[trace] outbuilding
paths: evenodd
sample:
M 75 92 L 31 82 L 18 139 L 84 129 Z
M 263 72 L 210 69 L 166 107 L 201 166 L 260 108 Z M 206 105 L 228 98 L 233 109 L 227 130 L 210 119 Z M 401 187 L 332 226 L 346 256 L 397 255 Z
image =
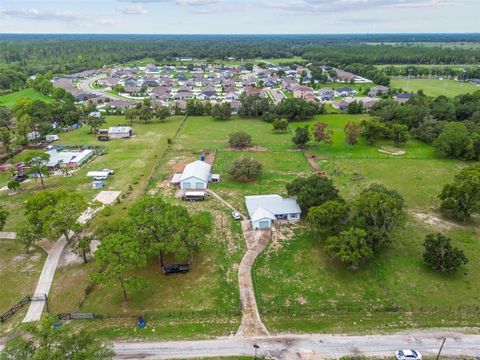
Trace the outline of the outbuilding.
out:
M 201 160 L 198 160 L 186 165 L 179 179 L 180 187 L 182 189 L 206 189 L 210 180 L 211 174 L 211 165 Z
M 132 136 L 133 132 L 132 128 L 128 126 L 120 126 L 116 127 L 110 127 L 108 130 L 108 134 L 109 138 L 113 139 L 120 138 L 129 138 Z
M 268 195 L 264 195 L 246 196 L 245 199 L 247 210 L 249 214 L 253 229 L 270 229 L 276 221 L 300 221 L 301 210 L 295 199 L 289 198 L 284 199 L 280 195 L 272 194 Z

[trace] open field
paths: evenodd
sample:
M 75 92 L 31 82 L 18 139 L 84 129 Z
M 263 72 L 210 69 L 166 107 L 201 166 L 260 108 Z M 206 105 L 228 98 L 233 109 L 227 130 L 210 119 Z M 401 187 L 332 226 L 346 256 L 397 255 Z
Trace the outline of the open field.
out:
M 433 96 L 438 96 L 443 95 L 449 97 L 453 97 L 462 94 L 469 93 L 480 90 L 480 87 L 471 84 L 467 82 L 464 83 L 453 80 L 437 80 L 415 79 L 408 80 L 406 79 L 400 80 L 392 79 L 390 85 L 393 88 L 401 88 L 405 91 L 415 93 L 419 90 L 423 90 L 426 95 Z
M 18 99 L 24 98 L 28 98 L 32 100 L 41 100 L 47 102 L 53 102 L 54 100 L 53 98 L 44 95 L 36 90 L 32 89 L 33 88 L 29 88 L 23 90 L 4 95 L 0 96 L 0 105 L 8 107 L 12 107 Z
M 181 121 L 181 117 L 172 117 L 163 123 L 141 124 L 134 124 L 135 137 L 128 139 L 118 139 L 107 142 L 99 142 L 94 135 L 89 134 L 89 128 L 85 127 L 68 133 L 61 134 L 58 144 L 73 145 L 89 145 L 106 146 L 106 152 L 89 163 L 71 176 L 53 176 L 45 179 L 46 188 L 81 192 L 87 200 L 91 200 L 99 191 L 90 188 L 90 180 L 86 176 L 87 172 L 98 169 L 109 168 L 115 170 L 115 174 L 106 181 L 104 190 L 122 190 L 121 200 L 125 202 L 135 198 L 142 194 L 148 178 L 159 158 L 167 148 L 167 138 L 173 136 Z M 5 229 L 7 231 L 16 231 L 25 220 L 23 216 L 23 204 L 31 194 L 41 190 L 40 180 L 33 179 L 23 183 L 18 194 L 14 196 L 9 196 L 7 191 L 0 191 L 0 201 L 6 203 L 12 215 L 8 219 Z M 108 116 L 106 127 L 124 123 L 124 117 Z M 5 186 L 9 178 L 4 175 L 1 179 L 0 187 Z M 20 161 L 25 157 L 25 152 L 17 155 L 13 160 Z
M 0 242 L 0 294 L 0 313 L 3 313 L 27 295 L 32 295 L 39 275 L 46 257 L 45 251 L 37 246 L 32 246 L 27 256 L 22 245 L 18 241 L 2 239 Z M 4 324 L 0 324 L 0 334 L 12 328 L 20 322 L 26 311 L 27 307 L 24 307 L 19 313 Z
M 359 331 L 405 329 L 414 326 L 454 326 L 479 324 L 476 313 L 465 313 L 466 307 L 480 302 L 480 273 L 473 271 L 480 258 L 478 251 L 479 223 L 457 224 L 446 222 L 435 213 L 438 191 L 465 164 L 459 161 L 442 159 L 430 146 L 412 140 L 403 146 L 406 155 L 396 157 L 378 152 L 380 146 L 393 144 L 387 141 L 371 146 L 362 140 L 351 148 L 344 141 L 343 128 L 348 121 L 360 122 L 369 115 L 328 114 L 316 116 L 314 120 L 290 124 L 292 132 L 296 126 L 312 125 L 319 121 L 327 122 L 333 133 L 333 145 L 309 144 L 307 152 L 333 179 L 345 199 L 351 199 L 370 183 L 379 182 L 400 192 L 407 202 L 407 218 L 404 225 L 393 233 L 392 242 L 371 264 L 353 273 L 333 262 L 325 255 L 321 242 L 303 223 L 275 239 L 256 263 L 254 278 L 257 299 L 264 322 L 272 333 L 284 331 Z M 149 288 L 139 291 L 131 291 L 129 303 L 122 303 L 119 287 L 98 285 L 85 297 L 90 275 L 96 269 L 93 263 L 64 266 L 57 271 L 50 296 L 50 306 L 53 313 L 78 311 L 94 312 L 108 318 L 101 320 L 76 322 L 78 327 L 86 327 L 100 337 L 161 339 L 198 338 L 226 335 L 236 332 L 240 319 L 237 271 L 245 246 L 239 223 L 231 219 L 230 211 L 213 199 L 195 203 L 183 203 L 173 197 L 175 190 L 169 185 L 170 176 L 185 164 L 198 158 L 205 148 L 216 153 L 212 171 L 220 173 L 222 182 L 210 185 L 212 189 L 241 210 L 245 211 L 243 196 L 270 193 L 286 194 L 285 184 L 298 176 L 307 176 L 313 172 L 303 153 L 295 149 L 291 141 L 292 133 L 274 133 L 270 124 L 260 120 L 235 118 L 223 121 L 207 117 L 187 117 L 175 139 L 174 135 L 181 118 L 173 117 L 164 123 L 134 124 L 135 139 L 108 141 L 108 152 L 70 178 L 47 178 L 48 187 L 82 190 L 90 198 L 96 193 L 89 189 L 82 172 L 96 168 L 110 167 L 117 172 L 108 182 L 108 189 L 119 189 L 131 194 L 113 207 L 114 213 L 98 220 L 110 219 L 124 215 L 129 203 L 146 192 L 161 194 L 170 201 L 184 205 L 191 211 L 206 211 L 211 212 L 215 230 L 200 253 L 193 258 L 191 273 L 168 277 L 162 275 L 154 258 L 139 273 L 147 282 Z M 443 231 L 453 238 L 455 244 L 464 250 L 470 261 L 464 269 L 451 277 L 442 277 L 426 269 L 421 262 L 422 243 L 425 233 Z M 256 182 L 242 183 L 229 178 L 228 171 L 233 160 L 242 156 L 252 157 L 262 162 L 264 172 Z M 239 129 L 251 133 L 255 147 L 247 151 L 231 151 L 228 144 L 228 134 Z M 85 127 L 61 136 L 63 144 L 83 144 L 96 143 Z M 134 315 L 146 315 L 149 332 L 134 331 Z M 443 307 L 455 307 L 449 314 L 424 312 L 418 310 L 434 306 Z M 13 210 L 19 212 L 26 195 L 22 193 L 15 196 Z M 401 310 L 391 312 L 379 311 L 367 312 L 358 310 L 373 306 Z M 14 231 L 21 222 L 20 215 L 6 225 Z M 334 305 L 355 307 L 356 311 L 335 311 Z M 108 117 L 109 124 L 123 123 L 123 117 Z M 39 191 L 40 185 L 32 181 L 24 189 Z M 354 180 L 354 172 L 363 176 L 364 180 Z M 413 309 L 412 313 L 405 317 L 402 309 Z M 167 146 L 166 137 L 174 138 L 172 145 Z
M 384 249 L 371 264 L 354 273 L 332 261 L 325 255 L 321 239 L 303 226 L 296 230 L 293 237 L 270 246 L 260 257 L 255 266 L 256 290 L 257 299 L 266 325 L 271 332 L 292 331 L 363 331 L 375 329 L 388 330 L 413 326 L 433 326 L 472 325 L 479 321 L 480 313 L 471 312 L 480 299 L 480 289 L 474 285 L 480 281 L 480 274 L 473 269 L 480 259 L 478 239 L 480 228 L 478 220 L 468 224 L 455 224 L 444 220 L 434 211 L 438 206 L 437 195 L 441 189 L 464 165 L 461 161 L 440 159 L 428 145 L 410 140 L 405 146 L 406 154 L 401 158 L 377 153 L 376 148 L 362 142 L 350 149 L 344 142 L 343 129 L 347 115 L 318 116 L 327 123 L 334 132 L 332 145 L 311 145 L 309 154 L 314 154 L 321 169 L 331 176 L 345 199 L 350 200 L 371 183 L 378 182 L 401 193 L 405 198 L 407 209 L 407 218 L 405 224 L 394 232 L 391 245 Z M 423 265 L 421 258 L 423 239 L 428 232 L 443 232 L 454 239 L 454 244 L 464 250 L 470 261 L 465 269 L 450 277 L 445 277 L 432 272 Z M 433 315 L 422 311 L 436 306 L 447 311 Z M 384 308 L 399 308 L 394 312 L 386 312 Z M 402 309 L 413 311 L 407 317 Z M 450 305 L 457 311 L 449 312 Z M 458 306 L 464 306 L 464 311 L 458 310 Z M 357 180 L 358 174 L 365 179 Z

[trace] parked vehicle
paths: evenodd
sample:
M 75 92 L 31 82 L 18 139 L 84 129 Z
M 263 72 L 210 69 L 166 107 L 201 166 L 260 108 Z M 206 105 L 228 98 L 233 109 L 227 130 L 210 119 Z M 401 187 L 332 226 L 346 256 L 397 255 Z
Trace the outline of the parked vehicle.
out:
M 17 182 L 21 182 L 25 181 L 28 177 L 25 173 L 21 172 L 17 172 L 14 176 L 13 180 Z
M 235 211 L 233 211 L 232 214 L 233 219 L 238 220 L 242 219 L 241 218 L 241 214 L 239 212 Z
M 205 192 L 203 191 L 188 191 L 183 195 L 182 199 L 188 201 L 201 201 L 205 199 Z
M 108 176 L 94 176 L 93 179 L 98 181 L 99 180 L 107 180 L 108 178 Z
M 403 350 L 399 350 L 395 352 L 396 359 L 399 360 L 422 360 L 422 356 L 418 351 L 414 350 L 405 349 Z
M 165 265 L 163 268 L 163 272 L 165 275 L 169 275 L 179 273 L 187 273 L 189 270 L 189 264 L 172 264 L 168 265 Z

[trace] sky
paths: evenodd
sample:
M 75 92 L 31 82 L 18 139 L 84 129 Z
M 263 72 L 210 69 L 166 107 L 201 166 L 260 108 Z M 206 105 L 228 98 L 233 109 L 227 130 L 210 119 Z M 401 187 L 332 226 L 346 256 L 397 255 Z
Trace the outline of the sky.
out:
M 0 33 L 78 33 L 167 34 L 325 34 L 358 33 L 431 33 L 480 32 L 480 0 L 0 0 Z

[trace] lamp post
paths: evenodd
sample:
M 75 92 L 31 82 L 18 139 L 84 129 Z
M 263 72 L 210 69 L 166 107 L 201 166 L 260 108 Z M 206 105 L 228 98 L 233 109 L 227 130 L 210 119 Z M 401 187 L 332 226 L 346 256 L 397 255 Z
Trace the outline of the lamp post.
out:
M 255 359 L 257 359 L 257 350 L 259 349 L 259 345 L 255 344 L 253 345 L 255 353 L 254 358 Z

